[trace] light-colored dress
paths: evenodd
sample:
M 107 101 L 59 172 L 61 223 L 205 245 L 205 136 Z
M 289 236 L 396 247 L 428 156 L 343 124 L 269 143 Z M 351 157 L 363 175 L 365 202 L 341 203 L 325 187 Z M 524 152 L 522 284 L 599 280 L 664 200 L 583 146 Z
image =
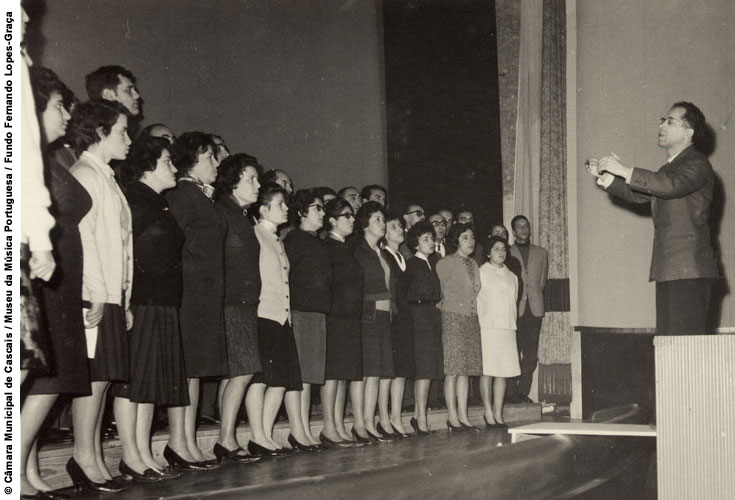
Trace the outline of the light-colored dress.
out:
M 480 267 L 481 288 L 477 300 L 477 308 L 481 331 L 481 336 L 483 375 L 501 377 L 513 377 L 521 374 L 518 356 L 516 340 L 516 320 L 517 316 L 516 301 L 518 286 L 517 277 L 505 266 L 498 268 L 494 267 L 488 262 Z

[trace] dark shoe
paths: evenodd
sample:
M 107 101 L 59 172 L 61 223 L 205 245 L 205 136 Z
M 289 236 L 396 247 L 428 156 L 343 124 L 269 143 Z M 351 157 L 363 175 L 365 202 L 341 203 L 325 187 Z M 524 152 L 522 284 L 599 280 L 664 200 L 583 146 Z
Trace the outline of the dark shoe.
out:
M 480 432 L 480 429 L 472 425 L 469 425 L 464 423 L 460 421 L 460 425 L 466 430 L 471 431 Z
M 123 491 L 133 486 L 134 482 L 121 476 L 114 476 L 111 480 L 107 480 L 105 484 L 121 491 Z
M 252 456 L 263 457 L 280 457 L 289 455 L 293 452 L 287 449 L 281 448 L 274 450 L 269 449 L 258 444 L 252 441 L 250 441 L 247 446 L 248 451 Z
M 124 487 L 116 488 L 112 481 L 107 481 L 103 483 L 94 482 L 89 479 L 74 458 L 70 458 L 65 467 L 68 474 L 71 478 L 74 486 L 74 491 L 77 492 L 84 490 L 101 493 L 113 493 L 123 491 Z
M 328 448 L 347 448 L 354 447 L 355 443 L 343 440 L 337 441 L 332 440 L 329 438 L 322 432 L 319 436 L 320 441 Z
M 240 451 L 244 452 L 243 448 L 239 447 L 234 450 L 229 450 L 219 443 L 215 443 L 213 450 L 213 453 L 220 463 L 226 462 L 241 463 L 253 463 L 261 460 L 261 457 L 258 457 L 250 455 L 239 454 Z
M 143 473 L 138 473 L 131 468 L 121 459 L 118 470 L 123 477 L 127 479 L 131 479 L 136 482 L 145 483 L 149 483 L 161 481 L 161 477 L 151 468 L 146 469 Z
M 392 440 L 397 439 L 401 438 L 400 437 L 397 432 L 393 431 L 394 432 L 387 432 L 380 422 L 377 425 L 377 429 L 380 435 L 384 437 L 390 438 Z
M 378 435 L 372 434 L 368 429 L 367 433 L 368 435 L 373 441 L 381 443 L 385 443 L 392 442 L 393 440 L 394 439 L 386 435 Z
M 160 470 L 152 469 L 156 475 L 157 474 L 162 480 L 176 479 L 182 476 L 181 472 L 177 471 L 170 467 L 164 467 Z
M 164 449 L 163 456 L 168 463 L 173 469 L 192 470 L 207 470 L 212 469 L 203 462 L 194 462 L 185 460 L 167 445 Z
M 302 444 L 291 434 L 289 434 L 287 441 L 291 445 L 292 449 L 304 452 L 312 452 L 321 451 L 320 446 L 310 445 L 306 445 Z
M 450 432 L 461 432 L 465 430 L 465 429 L 462 425 L 458 426 L 453 426 L 449 420 L 447 420 L 447 425 L 449 433 Z
M 359 435 L 355 429 L 354 426 L 351 431 L 352 435 L 354 438 L 357 445 L 362 446 L 370 444 L 374 443 L 373 442 L 373 440 L 369 438 L 365 438 Z
M 425 436 L 430 434 L 430 432 L 428 431 L 424 431 L 419 428 L 418 423 L 416 418 L 411 418 L 410 420 L 410 424 L 413 429 L 418 436 Z

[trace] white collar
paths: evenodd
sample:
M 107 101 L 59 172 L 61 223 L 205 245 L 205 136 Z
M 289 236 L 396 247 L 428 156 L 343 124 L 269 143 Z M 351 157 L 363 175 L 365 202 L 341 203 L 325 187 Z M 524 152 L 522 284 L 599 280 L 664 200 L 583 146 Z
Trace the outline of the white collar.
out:
M 263 219 L 260 219 L 259 222 L 268 232 L 273 234 L 276 235 L 277 233 L 277 226 L 271 222 L 267 220 Z
M 333 231 L 329 231 L 329 234 L 331 238 L 344 243 L 346 241 L 344 237 Z

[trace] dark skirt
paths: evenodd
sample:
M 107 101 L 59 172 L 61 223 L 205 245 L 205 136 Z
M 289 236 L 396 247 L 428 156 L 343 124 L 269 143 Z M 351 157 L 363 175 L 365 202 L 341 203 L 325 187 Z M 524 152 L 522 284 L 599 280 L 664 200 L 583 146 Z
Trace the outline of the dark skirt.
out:
M 153 403 L 166 406 L 184 406 L 189 404 L 188 390 L 179 327 L 178 309 L 170 306 L 153 306 L 139 305 L 130 307 L 134 317 L 134 326 L 130 333 L 131 371 L 130 382 L 113 385 L 110 393 L 114 396 L 123 397 L 137 403 Z
M 361 321 L 359 316 L 337 315 L 327 314 L 326 319 L 327 341 L 325 378 L 331 380 L 348 380 L 361 381 L 363 376 L 362 359 Z
M 391 328 L 393 355 L 395 370 L 395 376 L 399 377 L 414 378 L 416 371 L 415 363 L 414 340 L 413 327 L 409 311 L 395 316 L 391 324 Z
M 188 378 L 217 377 L 228 376 L 228 364 L 224 322 L 224 307 L 222 297 L 185 293 L 182 298 L 182 302 L 180 310 L 180 329 L 184 355 L 186 374 Z
M 414 343 L 416 379 L 428 379 L 441 380 L 444 376 L 440 312 L 433 304 L 410 304 L 414 331 Z
M 292 315 L 293 323 L 293 332 L 298 353 L 302 383 L 323 385 L 325 378 L 326 350 L 326 322 L 324 313 L 312 312 L 293 311 Z
M 39 306 L 34 289 L 34 285 L 30 277 L 29 261 L 30 257 L 30 251 L 27 244 L 21 244 L 21 257 L 20 266 L 21 270 L 20 287 L 20 308 L 21 312 L 20 321 L 20 368 L 30 370 L 34 373 L 42 374 L 47 373 L 48 366 L 50 361 L 48 344 Z
M 274 321 L 258 317 L 258 342 L 262 371 L 254 376 L 252 382 L 265 384 L 271 387 L 285 387 L 287 391 L 302 390 L 302 382 L 298 354 L 291 326 L 287 321 L 282 325 Z
M 129 335 L 126 331 L 125 314 L 123 307 L 119 305 L 106 303 L 103 310 L 103 315 L 98 327 L 96 346 L 93 358 L 89 358 L 90 376 L 90 381 L 105 381 L 128 382 L 130 377 Z
M 226 306 L 224 311 L 226 340 L 227 344 L 228 366 L 229 377 L 254 374 L 261 371 L 261 365 L 258 351 L 257 310 L 257 306 L 242 304 L 235 306 Z
M 391 336 L 390 313 L 386 311 L 376 310 L 373 321 L 371 322 L 362 321 L 362 343 L 363 377 L 385 377 L 389 378 L 395 376 L 392 347 Z

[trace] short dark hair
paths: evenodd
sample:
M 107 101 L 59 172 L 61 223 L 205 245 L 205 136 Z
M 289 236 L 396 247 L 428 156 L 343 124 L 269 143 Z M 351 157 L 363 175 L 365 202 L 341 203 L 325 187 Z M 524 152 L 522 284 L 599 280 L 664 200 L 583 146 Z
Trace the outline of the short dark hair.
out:
M 436 239 L 436 234 L 432 225 L 427 220 L 422 220 L 413 225 L 409 230 L 406 237 L 406 243 L 409 249 L 410 250 L 415 253 L 417 251 L 419 239 L 425 234 L 430 234 Z
M 486 255 L 489 256 L 494 245 L 499 242 L 503 243 L 508 253 L 510 248 L 507 240 L 498 236 L 489 236 L 487 240 Z
M 377 190 L 382 191 L 387 199 L 387 189 L 381 185 L 373 184 L 372 185 L 368 185 L 364 187 L 361 191 L 360 195 L 362 199 L 368 200 L 373 191 Z
M 391 210 L 386 210 L 384 214 L 386 224 L 391 221 L 395 220 L 399 222 L 404 231 L 406 226 L 403 216 L 395 211 Z
M 210 147 L 214 153 L 216 147 L 211 138 L 210 134 L 198 131 L 193 131 L 184 133 L 178 137 L 171 147 L 171 151 L 172 161 L 177 169 L 177 178 L 187 176 L 198 160 L 198 155 L 204 152 Z
M 321 186 L 314 188 L 317 194 L 317 196 L 323 200 L 325 195 L 331 195 L 335 197 L 337 197 L 337 193 L 331 187 L 325 186 Z
M 682 108 L 684 111 L 682 118 L 693 131 L 692 142 L 693 145 L 700 146 L 706 133 L 706 120 L 704 114 L 697 106 L 690 102 L 681 101 L 673 104 L 671 108 Z
M 78 156 L 92 145 L 102 140 L 97 130 L 101 128 L 102 135 L 109 135 L 112 128 L 118 120 L 120 115 L 129 116 L 123 105 L 115 101 L 109 101 L 102 99 L 95 99 L 77 105 L 74 109 L 67 130 L 67 137 Z
M 343 198 L 338 197 L 327 202 L 325 206 L 324 227 L 333 227 L 330 221 L 330 218 L 335 218 L 342 213 L 345 208 L 352 209 L 351 205 Z
M 359 190 L 354 186 L 347 186 L 342 188 L 337 191 L 337 197 L 340 198 L 344 198 L 347 190 L 352 189 L 356 190 L 359 194 Z
M 251 214 L 256 214 L 257 218 L 261 218 L 260 209 L 265 206 L 269 206 L 275 196 L 279 194 L 283 195 L 285 201 L 288 199 L 288 194 L 284 188 L 275 183 L 272 182 L 261 185 L 258 196 L 258 200 L 253 206 L 251 210 Z
M 68 111 L 75 98 L 73 92 L 63 83 L 55 72 L 48 68 L 41 66 L 31 66 L 30 71 L 30 80 L 33 91 L 34 99 L 36 108 L 36 112 L 40 114 L 46 111 L 47 106 L 52 94 L 57 93 L 61 96 L 65 107 Z
M 377 212 L 385 213 L 385 210 L 383 206 L 377 202 L 373 201 L 369 201 L 362 205 L 358 211 L 356 217 L 356 228 L 360 235 L 364 235 L 364 231 L 369 225 L 369 221 L 372 215 Z
M 318 199 L 322 201 L 317 192 L 317 188 L 308 188 L 306 189 L 300 189 L 294 193 L 291 199 L 289 214 L 289 219 L 292 224 L 298 225 L 302 217 L 305 217 L 308 210 L 309 205 L 313 204 Z
M 515 231 L 515 226 L 517 221 L 522 220 L 526 220 L 530 225 L 530 222 L 526 216 L 521 214 L 513 217 L 511 221 L 511 230 Z
M 129 154 L 126 159 L 119 168 L 119 177 L 122 185 L 126 187 L 138 180 L 143 176 L 145 172 L 155 170 L 158 162 L 164 150 L 170 150 L 171 145 L 167 139 L 158 137 L 144 136 L 139 136 L 131 145 Z
M 138 136 L 138 137 L 145 136 L 151 136 L 152 130 L 158 127 L 164 127 L 168 128 L 166 124 L 160 123 L 154 123 L 145 127 L 139 131 Z
M 446 238 L 448 246 L 455 249 L 459 249 L 459 240 L 461 235 L 468 230 L 471 230 L 476 237 L 476 229 L 472 223 L 461 223 L 457 222 L 452 225 L 451 230 Z
M 221 197 L 230 195 L 239 183 L 246 168 L 251 166 L 255 169 L 257 174 L 259 174 L 259 169 L 257 161 L 255 157 L 245 153 L 238 153 L 229 157 L 222 161 L 217 170 L 217 176 L 214 184 L 215 190 L 214 196 L 216 199 Z
M 97 69 L 85 77 L 85 85 L 87 93 L 90 99 L 101 99 L 103 91 L 107 89 L 115 91 L 120 82 L 119 75 L 129 78 L 134 85 L 137 82 L 134 76 L 130 71 L 123 67 L 118 65 L 107 65 Z
M 271 169 L 262 174 L 262 175 L 260 179 L 261 184 L 274 183 L 276 183 L 278 169 Z

